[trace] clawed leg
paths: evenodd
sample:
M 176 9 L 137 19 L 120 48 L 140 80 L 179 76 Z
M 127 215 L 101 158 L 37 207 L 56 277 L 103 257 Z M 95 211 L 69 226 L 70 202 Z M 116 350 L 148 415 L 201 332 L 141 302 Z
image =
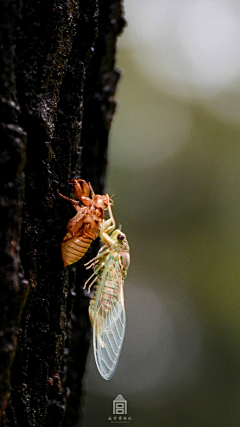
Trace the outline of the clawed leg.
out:
M 78 198 L 81 202 L 83 198 L 89 198 L 90 194 L 90 191 L 93 191 L 90 183 L 88 183 L 84 180 L 80 179 L 71 179 L 73 180 L 68 180 L 69 183 L 73 183 L 74 184 L 73 191 L 77 198 Z
M 92 258 L 91 260 L 84 264 L 84 266 L 87 268 L 85 269 L 89 269 L 93 267 L 94 267 L 94 265 L 98 263 L 99 259 L 106 255 L 109 251 L 109 250 L 107 245 L 103 245 L 105 246 L 102 246 L 100 250 L 101 250 L 101 251 L 100 255 L 99 252 L 96 257 Z
M 94 195 L 95 197 L 95 193 L 90 182 L 88 184 L 90 189 L 91 195 L 92 199 Z
M 95 276 L 96 276 L 92 281 L 88 287 L 88 293 L 90 293 L 90 289 L 95 281 L 98 279 L 97 273 L 99 272 L 102 267 L 103 269 L 104 263 L 103 265 L 101 264 L 93 273 L 87 280 L 84 285 L 83 289 L 85 289 L 88 282 Z
M 98 277 L 96 276 L 90 284 L 88 288 L 88 293 L 90 293 L 90 289 L 93 284 L 97 279 Z M 96 272 L 94 272 L 85 283 L 83 289 L 85 289 L 87 284 L 91 279 L 93 276 L 94 278 L 95 273 Z
M 78 205 L 78 201 L 70 198 L 66 196 L 65 196 L 58 191 L 60 190 L 57 190 L 58 195 L 62 197 L 64 199 L 70 202 L 74 205 Z

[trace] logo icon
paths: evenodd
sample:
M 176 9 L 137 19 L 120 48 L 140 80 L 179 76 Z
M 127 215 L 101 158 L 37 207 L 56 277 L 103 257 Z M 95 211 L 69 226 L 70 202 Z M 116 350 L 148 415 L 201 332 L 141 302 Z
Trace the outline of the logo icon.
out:
M 132 418 L 131 416 L 127 416 L 127 401 L 120 393 L 113 401 L 113 415 L 108 417 L 108 421 L 111 421 L 111 423 L 121 424 L 126 423 L 128 424 L 131 420 L 132 422 Z
M 113 401 L 113 414 L 119 415 L 123 415 L 127 414 L 127 399 L 126 401 L 120 393 Z

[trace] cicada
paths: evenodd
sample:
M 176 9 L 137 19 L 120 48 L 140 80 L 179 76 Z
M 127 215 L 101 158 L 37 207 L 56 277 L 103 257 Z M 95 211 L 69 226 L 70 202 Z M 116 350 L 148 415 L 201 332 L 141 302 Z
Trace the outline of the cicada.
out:
M 62 256 L 64 267 L 76 262 L 84 256 L 93 240 L 97 239 L 104 217 L 104 210 L 108 209 L 108 208 L 112 202 L 108 195 L 96 195 L 93 190 L 91 184 L 81 179 L 74 179 L 72 180 L 68 181 L 74 183 L 73 192 L 78 200 L 69 198 L 63 195 L 58 191 L 59 196 L 72 203 L 77 212 L 75 216 L 68 221 L 67 228 L 67 232 L 62 242 L 61 247 Z M 89 197 L 91 192 L 91 198 Z M 79 203 L 80 200 L 81 206 Z
M 115 222 L 112 216 L 110 207 L 109 207 L 111 218 L 103 223 L 100 232 L 100 237 L 105 244 L 99 251 L 96 257 L 86 264 L 86 268 L 93 268 L 94 272 L 87 281 L 84 286 L 93 278 L 88 289 L 96 282 L 94 296 L 89 305 L 89 315 L 91 324 L 93 328 L 93 347 L 96 364 L 99 372 L 104 379 L 109 380 L 113 375 L 116 369 L 120 355 L 125 333 L 126 317 L 124 303 L 124 282 L 130 262 L 129 246 L 125 234 L 119 229 L 115 229 Z

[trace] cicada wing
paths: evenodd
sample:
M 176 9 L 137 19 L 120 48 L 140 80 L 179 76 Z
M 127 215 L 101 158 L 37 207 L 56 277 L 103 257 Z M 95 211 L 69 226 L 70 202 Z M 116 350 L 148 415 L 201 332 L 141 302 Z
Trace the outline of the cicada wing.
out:
M 96 364 L 100 374 L 104 379 L 109 380 L 113 375 L 116 369 L 120 355 L 123 343 L 125 333 L 126 319 L 123 290 L 123 280 L 119 269 L 119 265 L 116 263 L 107 274 L 106 281 L 109 285 L 108 292 L 109 298 L 108 305 L 110 308 L 107 313 L 103 306 L 104 303 L 99 300 L 99 306 L 95 316 L 93 327 L 93 345 Z M 113 292 L 111 292 L 111 287 L 112 285 Z
M 104 325 L 102 329 L 101 334 L 97 335 L 96 330 L 98 330 L 98 318 L 97 315 L 94 322 L 93 333 L 93 341 L 94 353 L 96 364 L 100 374 L 104 379 L 109 380 L 113 375 L 116 369 L 120 355 L 124 338 L 125 332 L 126 318 L 124 306 L 120 307 L 117 302 L 117 306 L 115 306 L 112 313 L 112 318 L 110 314 L 105 320 Z

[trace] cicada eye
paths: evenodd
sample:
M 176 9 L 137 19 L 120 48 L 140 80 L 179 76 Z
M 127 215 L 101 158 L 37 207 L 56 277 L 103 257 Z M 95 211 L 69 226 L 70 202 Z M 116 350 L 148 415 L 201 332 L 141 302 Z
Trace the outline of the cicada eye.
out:
M 121 241 L 124 240 L 125 236 L 125 234 L 124 233 L 120 233 L 119 235 L 118 233 L 117 239 Z

